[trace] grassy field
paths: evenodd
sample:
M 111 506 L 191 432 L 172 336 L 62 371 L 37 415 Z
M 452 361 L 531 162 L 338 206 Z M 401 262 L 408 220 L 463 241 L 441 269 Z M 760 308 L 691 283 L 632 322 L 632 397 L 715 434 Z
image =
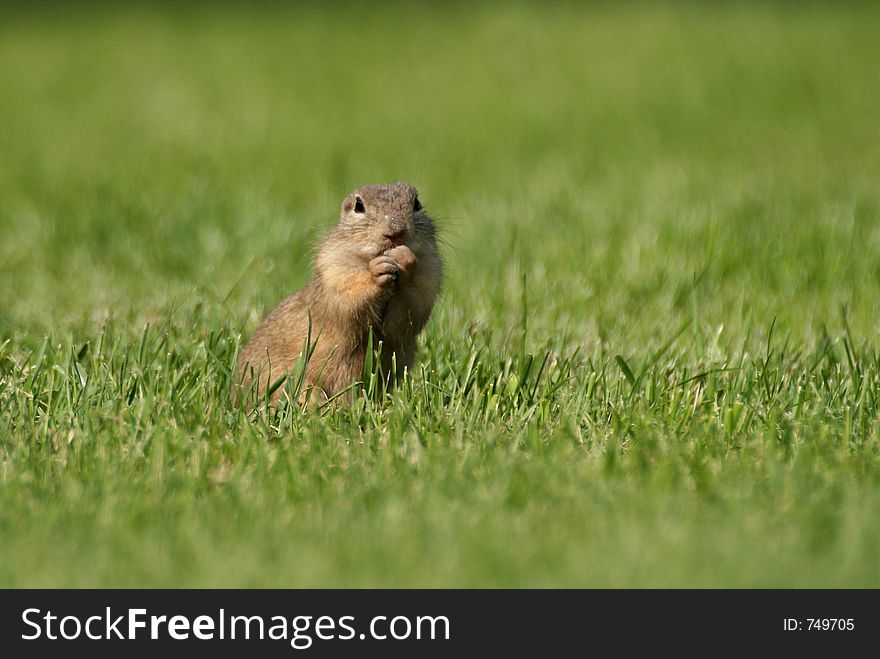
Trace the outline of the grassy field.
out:
M 877 6 L 768 4 L 462 5 L 297 10 L 275 6 L 168 9 L 65 8 L 5 11 L 0 35 L 0 586 L 880 586 L 880 37 Z M 412 377 L 387 401 L 360 400 L 320 416 L 290 407 L 247 415 L 227 398 L 236 351 L 271 305 L 309 279 L 311 248 L 337 216 L 340 200 L 354 185 L 399 179 L 414 182 L 442 234 L 448 275 Z

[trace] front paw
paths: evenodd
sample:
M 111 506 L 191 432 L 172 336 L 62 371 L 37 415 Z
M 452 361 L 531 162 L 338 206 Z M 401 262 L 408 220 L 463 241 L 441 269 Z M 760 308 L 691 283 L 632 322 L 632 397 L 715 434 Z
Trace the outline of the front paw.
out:
M 400 265 L 393 259 L 386 255 L 381 255 L 369 261 L 369 270 L 374 281 L 378 285 L 383 288 L 394 284 L 397 280 L 400 273 Z
M 406 276 L 412 273 L 417 261 L 417 257 L 411 249 L 405 245 L 400 245 L 385 252 L 385 256 L 394 260 L 399 266 L 401 275 Z

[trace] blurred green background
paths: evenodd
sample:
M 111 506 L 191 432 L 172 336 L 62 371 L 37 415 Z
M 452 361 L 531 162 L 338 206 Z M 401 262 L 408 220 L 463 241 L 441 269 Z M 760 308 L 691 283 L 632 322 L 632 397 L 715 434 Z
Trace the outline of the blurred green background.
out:
M 874 3 L 552 3 L 217 4 L 53 5 L 5 10 L 0 25 L 0 583 L 7 585 L 607 585 L 880 585 L 877 398 L 880 294 L 880 10 Z M 315 418 L 293 412 L 250 417 L 227 403 L 228 370 L 238 345 L 278 299 L 308 281 L 312 248 L 337 217 L 341 198 L 356 185 L 397 179 L 415 183 L 443 238 L 448 278 L 424 340 L 420 375 L 385 405 L 362 404 Z

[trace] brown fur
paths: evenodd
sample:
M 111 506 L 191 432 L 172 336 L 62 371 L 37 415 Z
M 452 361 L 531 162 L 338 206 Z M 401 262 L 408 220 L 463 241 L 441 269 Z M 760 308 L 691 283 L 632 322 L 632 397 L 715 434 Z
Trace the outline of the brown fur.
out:
M 281 301 L 253 334 L 238 356 L 233 391 L 251 388 L 254 377 L 261 397 L 269 386 L 293 369 L 303 350 L 311 321 L 311 337 L 315 347 L 306 371 L 304 388 L 317 387 L 328 398 L 362 377 L 369 331 L 373 330 L 374 341 L 382 341 L 382 372 L 390 373 L 393 354 L 398 374 L 411 367 L 416 354 L 416 338 L 428 319 L 442 280 L 442 262 L 437 247 L 433 222 L 422 210 L 413 208 L 418 199 L 416 188 L 401 182 L 390 185 L 360 187 L 343 200 L 340 222 L 326 237 L 318 249 L 314 264 L 314 279 L 302 289 Z M 276 401 L 285 387 L 281 386 L 272 395 Z

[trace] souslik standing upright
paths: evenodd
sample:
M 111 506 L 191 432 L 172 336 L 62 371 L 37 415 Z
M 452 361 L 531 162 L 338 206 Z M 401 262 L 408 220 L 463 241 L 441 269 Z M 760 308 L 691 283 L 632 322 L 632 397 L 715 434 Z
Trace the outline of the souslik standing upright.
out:
M 322 242 L 316 256 L 312 282 L 280 302 L 256 330 L 238 356 L 232 393 L 255 386 L 262 397 L 270 386 L 292 370 L 302 352 L 311 325 L 311 338 L 316 344 L 305 374 L 304 388 L 316 387 L 328 398 L 362 377 L 370 330 L 375 342 L 382 341 L 381 365 L 384 373 L 391 373 L 391 359 L 394 354 L 398 374 L 412 365 L 416 352 L 416 337 L 428 320 L 442 280 L 442 261 L 437 249 L 434 224 L 422 208 L 415 187 L 399 182 L 389 185 L 369 185 L 358 188 L 344 199 L 339 223 Z M 276 401 L 284 387 L 279 387 L 271 396 Z

